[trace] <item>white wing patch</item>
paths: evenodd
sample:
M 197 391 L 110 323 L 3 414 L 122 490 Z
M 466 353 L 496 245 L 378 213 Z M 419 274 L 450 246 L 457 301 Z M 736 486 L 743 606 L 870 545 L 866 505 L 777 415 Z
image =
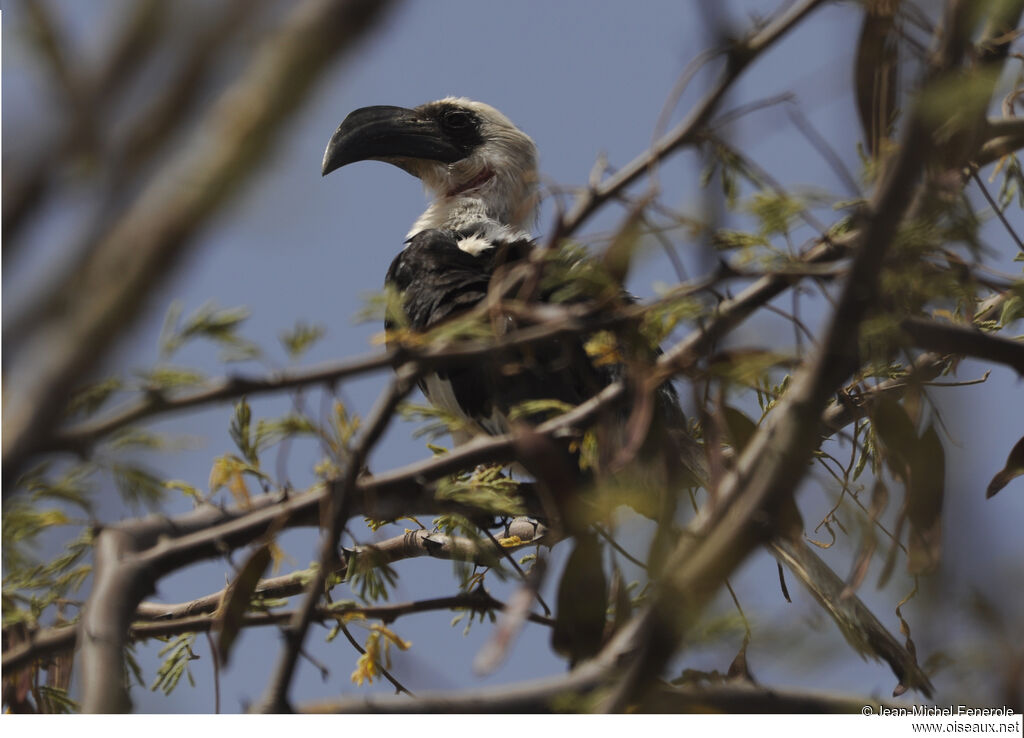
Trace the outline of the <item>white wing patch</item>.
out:
M 453 435 L 457 444 L 463 443 L 474 435 L 502 435 L 509 432 L 510 424 L 506 416 L 495 409 L 489 418 L 473 418 L 466 415 L 456 399 L 450 380 L 443 379 L 436 374 L 430 374 L 424 378 L 424 393 L 430 403 L 440 410 L 461 419 L 466 422 L 470 432 L 466 434 Z
M 459 240 L 458 247 L 465 252 L 476 256 L 493 247 L 495 243 L 510 242 L 521 240 L 530 240 L 530 235 L 522 231 L 493 221 L 488 220 L 468 224 L 464 229 L 474 228 L 475 232 L 470 236 Z
M 474 234 L 475 235 L 460 239 L 457 244 L 459 249 L 476 257 L 483 252 L 494 247 L 494 243 L 480 235 Z

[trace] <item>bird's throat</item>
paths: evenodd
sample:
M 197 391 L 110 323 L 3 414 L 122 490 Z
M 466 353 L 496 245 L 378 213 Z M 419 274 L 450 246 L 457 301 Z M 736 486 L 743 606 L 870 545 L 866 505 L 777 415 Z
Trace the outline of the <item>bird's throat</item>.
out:
M 484 168 L 478 175 L 468 182 L 452 188 L 446 194 L 447 197 L 455 197 L 478 187 L 485 183 L 494 177 L 494 172 L 488 168 Z

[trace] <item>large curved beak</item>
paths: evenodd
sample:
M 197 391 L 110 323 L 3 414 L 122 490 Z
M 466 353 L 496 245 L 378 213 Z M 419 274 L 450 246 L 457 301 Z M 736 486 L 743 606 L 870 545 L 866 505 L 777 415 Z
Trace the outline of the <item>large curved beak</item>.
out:
M 373 106 L 355 110 L 347 116 L 332 136 L 326 149 L 322 164 L 322 176 L 348 164 L 368 159 L 387 160 L 406 158 L 425 159 L 448 163 L 464 158 L 465 153 L 446 138 L 437 122 L 410 109 L 388 106 Z

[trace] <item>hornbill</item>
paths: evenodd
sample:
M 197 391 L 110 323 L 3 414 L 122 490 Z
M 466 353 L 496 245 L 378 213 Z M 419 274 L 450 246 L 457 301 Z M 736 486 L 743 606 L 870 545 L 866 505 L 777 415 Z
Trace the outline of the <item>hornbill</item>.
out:
M 420 178 L 433 201 L 408 232 L 406 243 L 387 271 L 386 284 L 401 293 L 401 316 L 390 313 L 385 321 L 389 335 L 399 324 L 418 332 L 431 329 L 464 314 L 487 298 L 495 272 L 505 273 L 529 261 L 535 246 L 527 230 L 536 214 L 537 152 L 533 141 L 495 108 L 479 102 L 450 97 L 412 109 L 382 106 L 363 108 L 349 114 L 330 139 L 322 164 L 323 175 L 352 162 L 370 159 L 391 163 Z M 577 406 L 618 378 L 628 378 L 618 345 L 596 362 L 587 353 L 587 335 L 564 340 L 553 340 L 518 351 L 495 352 L 488 360 L 439 368 L 419 384 L 431 404 L 459 421 L 452 434 L 457 444 L 475 433 L 498 435 L 513 431 L 512 415 L 532 401 L 555 401 L 556 407 Z M 522 464 L 549 493 L 544 497 L 548 523 L 576 539 L 560 588 L 554 646 L 573 661 L 595 654 L 600 645 L 605 627 L 606 588 L 600 546 L 588 524 L 593 522 L 578 494 L 592 475 L 581 471 L 579 460 L 553 444 L 533 443 Z M 641 427 L 635 451 L 643 463 L 632 467 L 649 479 L 632 478 L 626 502 L 647 515 L 671 522 L 676 495 L 661 493 L 672 466 L 657 459 L 679 459 L 681 454 L 669 452 L 671 433 L 649 434 Z M 610 423 L 595 423 L 595 459 L 616 457 L 621 448 L 630 408 L 628 401 L 619 404 Z M 649 427 L 674 428 L 696 449 L 696 444 L 685 435 L 686 421 L 673 388 L 667 383 L 653 393 L 658 416 Z M 540 280 L 535 297 L 541 302 L 554 301 L 559 285 Z M 506 314 L 495 321 L 500 332 L 516 329 L 519 319 Z M 537 424 L 547 413 L 536 408 L 524 412 L 526 420 Z M 613 298 L 625 298 L 623 290 L 612 286 Z M 657 354 L 646 346 L 648 361 Z
M 537 152 L 533 141 L 495 108 L 479 102 L 450 97 L 412 109 L 384 106 L 364 107 L 349 114 L 331 138 L 322 163 L 323 175 L 352 162 L 370 159 L 391 163 L 420 178 L 433 200 L 406 235 L 406 244 L 389 268 L 385 283 L 401 293 L 404 316 L 413 331 L 422 332 L 464 313 L 485 299 L 495 270 L 525 261 L 535 246 L 527 230 L 536 215 Z M 596 365 L 586 353 L 584 337 L 576 341 L 554 341 L 510 358 L 442 369 L 422 380 L 421 388 L 431 404 L 460 420 L 463 427 L 453 433 L 459 443 L 475 432 L 496 435 L 510 432 L 509 415 L 517 405 L 534 400 L 554 400 L 574 407 L 623 375 L 623 364 L 605 360 Z M 673 388 L 666 384 L 656 392 L 659 415 L 681 431 L 686 423 Z M 559 285 L 540 288 L 539 300 L 549 300 Z M 393 330 L 401 320 L 392 314 L 386 321 L 386 329 Z M 516 326 L 512 318 L 505 318 L 505 331 Z
M 494 107 L 463 98 L 450 97 L 411 109 L 386 106 L 363 107 L 349 114 L 331 137 L 322 162 L 323 175 L 356 161 L 376 160 L 394 164 L 420 179 L 433 200 L 406 236 L 406 244 L 389 268 L 385 282 L 402 293 L 402 319 L 392 313 L 385 322 L 389 331 L 405 320 L 413 331 L 427 331 L 465 313 L 486 299 L 496 270 L 528 260 L 535 246 L 527 231 L 536 213 L 537 153 L 533 141 Z M 626 364 L 653 360 L 658 348 L 644 345 L 642 337 L 617 336 L 613 360 L 594 360 L 588 355 L 585 335 L 573 340 L 559 340 L 484 362 L 441 368 L 421 381 L 421 388 L 431 404 L 462 420 L 465 428 L 452 434 L 459 443 L 475 432 L 495 435 L 510 432 L 512 409 L 531 400 L 554 400 L 574 406 L 617 379 L 631 379 Z M 855 649 L 886 660 L 903 683 L 930 695 L 931 684 L 910 653 L 899 644 L 856 597 L 844 592 L 846 584 L 800 539 L 778 535 L 769 546 L 778 559 L 790 567 L 824 605 Z M 643 467 L 656 467 L 654 482 L 668 493 L 623 500 L 645 514 L 662 520 L 659 531 L 671 528 L 677 488 L 707 481 L 702 448 L 689 436 L 675 390 L 665 382 L 654 393 L 648 433 L 636 451 Z M 578 538 L 558 597 L 564 649 L 573 659 L 588 656 L 599 646 L 605 618 L 603 591 L 590 608 L 563 619 L 561 610 L 581 607 L 577 593 L 566 587 L 570 566 L 578 559 L 577 571 L 598 572 L 589 582 L 603 588 L 600 550 L 584 521 L 568 528 Z M 629 410 L 628 401 L 611 423 L 601 423 L 605 457 L 624 441 L 623 429 Z M 536 297 L 542 301 L 555 299 L 559 286 L 542 287 Z M 540 481 L 558 479 L 559 473 L 530 467 Z M 574 578 L 570 584 L 587 587 L 587 576 Z M 506 316 L 506 329 L 516 328 L 516 320 Z M 633 389 L 634 402 L 647 400 Z M 629 300 L 620 289 L 619 306 Z

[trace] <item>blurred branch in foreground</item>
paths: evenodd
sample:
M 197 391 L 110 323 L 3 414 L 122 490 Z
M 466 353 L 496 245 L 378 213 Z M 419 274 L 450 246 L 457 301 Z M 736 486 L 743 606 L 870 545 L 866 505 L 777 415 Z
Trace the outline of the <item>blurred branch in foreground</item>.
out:
M 19 392 L 8 394 L 4 405 L 3 486 L 5 496 L 25 463 L 52 431 L 72 391 L 99 362 L 153 289 L 173 272 L 204 225 L 234 195 L 270 153 L 285 124 L 305 100 L 330 63 L 353 49 L 391 5 L 373 0 L 307 0 L 293 10 L 282 28 L 262 45 L 239 80 L 226 91 L 180 154 L 154 174 L 137 199 L 88 250 L 90 258 L 49 293 L 46 305 L 12 335 L 5 336 L 5 385 L 19 387 Z

